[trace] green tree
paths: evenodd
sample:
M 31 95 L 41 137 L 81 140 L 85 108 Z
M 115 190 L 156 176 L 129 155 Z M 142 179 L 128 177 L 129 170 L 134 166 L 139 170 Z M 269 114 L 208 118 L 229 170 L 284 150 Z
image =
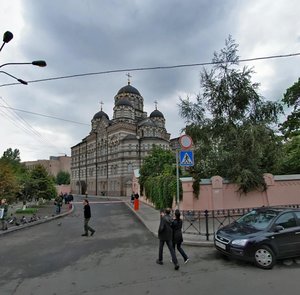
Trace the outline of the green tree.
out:
M 9 148 L 3 153 L 2 159 L 6 160 L 10 162 L 15 162 L 20 163 L 21 159 L 20 158 L 20 153 L 18 149 L 11 150 L 13 149 Z
M 175 157 L 173 153 L 171 151 L 162 149 L 162 148 L 157 146 L 153 146 L 153 149 L 152 149 L 150 154 L 144 159 L 143 164 L 140 170 L 140 175 L 139 182 L 142 188 L 145 183 L 147 178 L 150 176 L 156 176 L 160 175 L 163 171 L 170 169 L 172 169 L 172 166 L 175 162 Z
M 230 36 L 225 43 L 225 47 L 218 53 L 214 52 L 214 65 L 211 70 L 203 69 L 201 73 L 201 82 L 202 92 L 195 98 L 195 102 L 191 101 L 189 97 L 185 99 L 180 99 L 179 107 L 181 116 L 187 121 L 186 132 L 192 137 L 196 147 L 195 158 L 197 162 L 191 172 L 198 184 L 199 178 L 209 178 L 216 174 L 238 183 L 240 192 L 246 193 L 254 189 L 265 189 L 263 173 L 268 172 L 272 173 L 277 161 L 277 152 L 281 147 L 274 133 L 273 126 L 278 121 L 278 116 L 282 109 L 280 104 L 264 100 L 257 92 L 259 84 L 250 82 L 254 70 L 246 67 L 239 68 L 238 46 Z
M 10 165 L 15 173 L 19 174 L 24 172 L 25 166 L 22 164 L 21 163 L 20 153 L 18 149 L 11 150 L 13 149 L 9 148 L 3 153 L 3 154 L 1 158 L 0 157 L 0 162 L 5 163 Z
M 295 82 L 292 86 L 287 89 L 282 100 L 283 104 L 288 107 L 292 109 L 290 114 L 288 115 L 286 120 L 281 124 L 281 128 L 280 128 L 285 138 L 289 138 L 300 134 L 300 77 L 297 82 Z
M 24 180 L 23 186 L 22 193 L 27 198 L 31 198 L 40 199 L 38 198 L 50 199 L 55 198 L 57 193 L 55 187 L 54 183 L 51 177 L 46 170 L 42 165 L 37 165 L 30 171 L 28 176 Z
M 170 150 L 165 150 L 159 147 L 154 146 L 150 154 L 144 159 L 143 164 L 140 170 L 140 175 L 139 182 L 141 186 L 141 194 L 145 188 L 146 195 L 152 202 L 158 208 L 162 208 L 171 207 L 173 200 L 173 198 L 176 194 L 177 183 L 176 182 L 176 169 L 174 165 L 176 161 L 175 156 Z
M 296 135 L 298 136 L 294 136 L 290 139 L 285 142 L 282 149 L 282 154 L 280 158 L 279 165 L 279 169 L 278 173 L 283 174 L 299 174 L 300 172 L 300 135 Z
M 60 185 L 63 184 L 70 184 L 70 173 L 66 171 L 59 171 L 56 177 L 56 181 L 55 179 L 56 184 Z
M 14 200 L 15 199 L 15 195 L 17 191 L 17 179 L 12 168 L 8 163 L 4 163 L 0 161 L 0 199 L 5 198 L 10 202 Z
M 25 165 L 21 163 L 20 153 L 18 149 L 16 149 L 8 148 L 3 154 L 1 158 L 0 159 L 0 165 L 2 165 L 2 167 L 6 167 L 5 169 L 10 171 L 10 174 L 2 174 L 2 181 L 7 182 L 5 181 L 10 182 L 11 178 L 9 175 L 13 174 L 13 190 L 11 190 L 11 197 L 10 195 L 11 200 L 14 199 L 19 194 L 20 190 L 21 179 L 23 178 L 23 174 L 26 173 L 26 169 Z M 9 178 L 5 180 L 5 177 Z

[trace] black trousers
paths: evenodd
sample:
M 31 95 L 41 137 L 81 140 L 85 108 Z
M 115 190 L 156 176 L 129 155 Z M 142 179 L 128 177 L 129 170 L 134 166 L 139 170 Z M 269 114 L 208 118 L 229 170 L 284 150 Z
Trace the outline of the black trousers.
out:
M 175 252 L 175 247 L 177 247 L 177 249 L 184 259 L 185 262 L 188 258 L 188 257 L 184 251 L 181 246 L 182 243 L 181 242 L 177 243 L 174 243 L 173 241 L 173 247 Z
M 173 263 L 176 265 L 178 264 L 178 261 L 176 256 L 175 251 L 172 244 L 172 241 L 166 241 L 160 240 L 159 243 L 159 261 L 163 261 L 163 248 L 165 243 L 166 243 L 171 255 Z
M 84 228 L 85 234 L 88 234 L 88 231 L 92 232 L 96 231 L 94 229 L 90 227 L 88 223 L 89 223 L 90 218 L 85 218 L 84 221 Z

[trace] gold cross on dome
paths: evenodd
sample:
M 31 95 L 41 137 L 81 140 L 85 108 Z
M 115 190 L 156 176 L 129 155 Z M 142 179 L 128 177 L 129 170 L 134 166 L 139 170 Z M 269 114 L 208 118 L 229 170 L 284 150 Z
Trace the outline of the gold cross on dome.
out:
M 100 103 L 101 107 L 101 112 L 102 110 L 103 104 L 104 104 L 102 100 Z
M 157 106 L 158 104 L 157 100 L 154 101 L 155 105 L 155 109 L 157 110 Z

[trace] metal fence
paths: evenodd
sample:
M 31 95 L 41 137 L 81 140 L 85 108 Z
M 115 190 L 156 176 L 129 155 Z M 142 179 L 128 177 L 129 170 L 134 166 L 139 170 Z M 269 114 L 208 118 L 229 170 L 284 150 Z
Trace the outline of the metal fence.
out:
M 232 209 L 214 210 L 192 211 L 181 211 L 183 222 L 183 227 L 182 231 L 186 234 L 199 235 L 205 237 L 206 241 L 212 240 L 215 232 L 220 228 L 231 223 L 236 220 L 241 216 L 249 212 L 255 208 L 242 208 L 240 209 Z M 287 206 L 275 206 L 278 207 L 284 207 L 299 208 L 300 205 L 291 205 Z

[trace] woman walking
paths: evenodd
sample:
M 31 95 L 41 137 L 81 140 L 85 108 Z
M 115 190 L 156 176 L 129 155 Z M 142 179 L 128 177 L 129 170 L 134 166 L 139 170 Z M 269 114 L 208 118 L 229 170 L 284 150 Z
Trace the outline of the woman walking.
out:
M 179 210 L 177 208 L 175 211 L 175 219 L 174 219 L 172 224 L 173 232 L 173 245 L 174 251 L 176 246 L 177 248 L 177 249 L 182 256 L 185 264 L 190 260 L 182 248 L 181 245 L 183 241 L 182 230 L 182 221 L 180 217 L 181 214 Z

